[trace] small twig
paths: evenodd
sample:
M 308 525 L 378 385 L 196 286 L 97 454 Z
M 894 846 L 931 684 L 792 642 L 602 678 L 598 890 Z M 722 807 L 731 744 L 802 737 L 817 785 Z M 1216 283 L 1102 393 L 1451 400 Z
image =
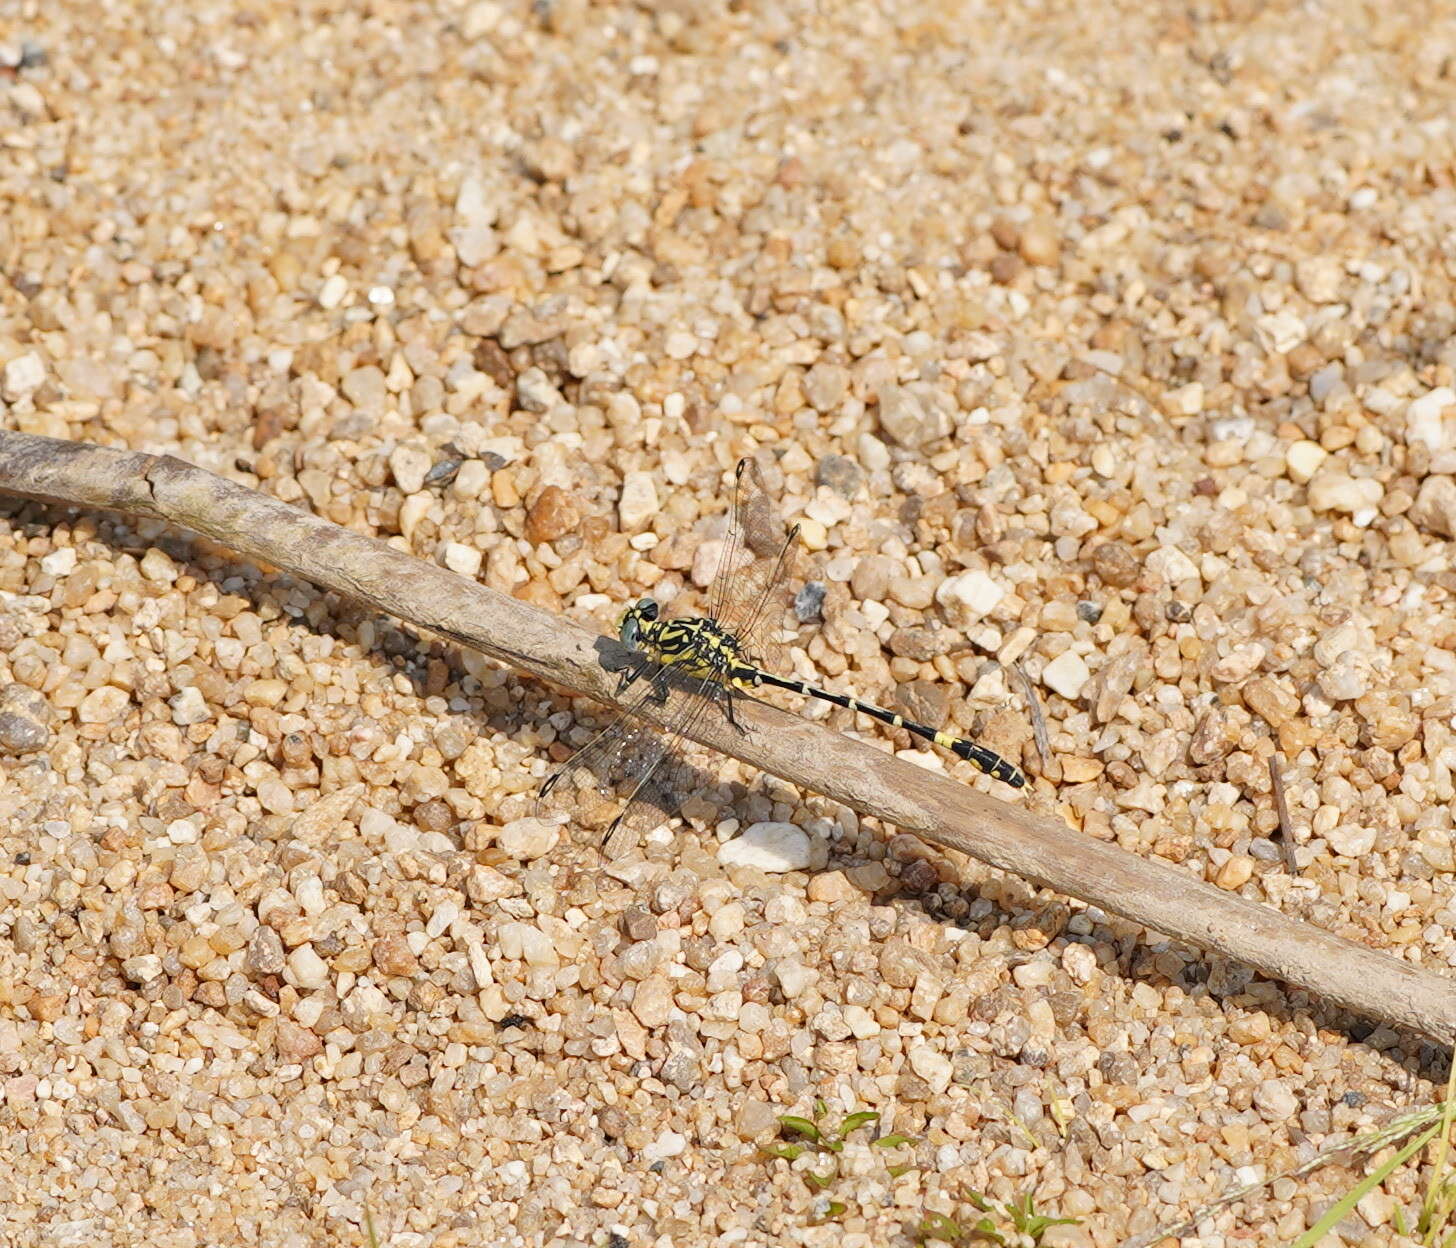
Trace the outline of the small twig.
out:
M 1012 669 L 1019 680 L 1028 709 L 1033 731 L 1033 735 L 1040 762 L 1040 769 L 1045 770 L 1051 761 L 1051 753 L 1048 730 L 1043 712 L 1032 681 L 1024 669 L 1022 662 L 1018 659 L 1012 665 Z
M 1297 876 L 1299 872 L 1292 827 L 1290 821 L 1285 789 L 1278 752 L 1269 755 L 1268 765 L 1273 795 L 1275 800 L 1282 853 L 1286 867 L 1290 875 Z
M 1456 985 L 1447 977 L 1326 932 L 1208 884 L 1181 870 L 1081 834 L 1057 819 L 991 798 L 971 787 L 769 706 L 745 699 L 736 730 L 723 717 L 703 716 L 689 734 L 693 740 L 926 839 L 1196 946 L 1246 963 L 1271 978 L 1288 981 L 1333 1004 L 1450 1044 L 1456 1037 Z M 555 615 L 182 461 L 0 430 L 0 491 L 58 504 L 112 510 L 187 527 L 243 554 L 369 604 L 539 677 L 613 705 L 620 705 L 616 678 L 601 663 L 601 637 Z M 661 727 L 680 709 L 677 697 L 642 708 L 642 718 Z

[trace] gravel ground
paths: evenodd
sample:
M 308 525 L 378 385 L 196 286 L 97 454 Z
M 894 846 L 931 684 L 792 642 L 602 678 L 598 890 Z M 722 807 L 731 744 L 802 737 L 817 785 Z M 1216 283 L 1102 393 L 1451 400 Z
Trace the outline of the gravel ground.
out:
M 1454 20 L 1445 4 L 872 4 L 359 3 L 164 5 L 15 2 L 0 19 L 0 416 L 10 428 L 176 455 L 604 629 L 626 600 L 701 586 L 735 459 L 757 453 L 798 521 L 824 617 L 797 630 L 796 671 L 970 732 L 1030 770 L 1026 800 L 1098 836 L 1427 967 L 1455 966 L 1452 841 L 1456 490 Z M 936 852 L 817 798 L 745 774 L 619 864 L 521 818 L 542 775 L 601 718 L 596 710 L 195 540 L 113 518 L 9 505 L 0 526 L 0 1244 L 357 1246 L 367 1206 L 386 1245 L 899 1245 L 932 1212 L 966 1219 L 965 1187 L 1071 1218 L 1045 1244 L 1113 1246 L 1429 1100 L 1442 1055 L 1091 909 Z M 1197 1244 L 1279 1243 L 1304 1230 L 1355 1177 L 1337 1165 L 1204 1219 Z M 810 1114 L 816 1097 L 837 1117 L 871 1109 L 821 1194 L 826 1157 L 765 1158 L 780 1113 Z M 1326 1243 L 1389 1244 L 1424 1175 L 1411 1166 L 1345 1218 Z M 796 823 L 802 855 L 760 870 L 719 847 L 762 821 Z M 1039 757 L 1022 688 L 992 658 L 1023 663 L 1046 718 L 1051 756 Z M 1267 759 L 1282 755 L 1291 841 L 1283 844 Z M 830 722 L 900 750 L 912 745 L 836 711 Z M 967 763 L 921 753 L 927 763 L 991 789 Z

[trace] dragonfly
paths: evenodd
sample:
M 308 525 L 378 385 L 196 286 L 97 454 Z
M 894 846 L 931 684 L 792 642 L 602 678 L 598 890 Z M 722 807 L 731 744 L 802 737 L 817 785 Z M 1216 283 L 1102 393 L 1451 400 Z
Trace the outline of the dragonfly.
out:
M 617 636 L 627 655 L 619 682 L 618 695 L 642 681 L 642 688 L 614 719 L 543 783 L 537 800 L 539 817 L 590 823 L 590 814 L 617 801 L 622 804 L 603 836 L 606 857 L 620 857 L 645 833 L 674 815 L 694 772 L 678 754 L 682 743 L 715 708 L 736 728 L 734 698 L 767 688 L 780 689 L 859 713 L 939 746 L 1014 789 L 1026 786 L 1026 777 L 1017 766 L 978 742 L 922 724 L 870 703 L 775 673 L 777 620 L 794 567 L 799 528 L 783 528 L 756 461 L 744 457 L 736 466 L 728 528 L 703 616 L 668 618 L 652 596 L 637 599 L 620 616 Z M 640 717 L 650 704 L 665 705 L 674 687 L 685 693 L 665 726 L 660 729 Z

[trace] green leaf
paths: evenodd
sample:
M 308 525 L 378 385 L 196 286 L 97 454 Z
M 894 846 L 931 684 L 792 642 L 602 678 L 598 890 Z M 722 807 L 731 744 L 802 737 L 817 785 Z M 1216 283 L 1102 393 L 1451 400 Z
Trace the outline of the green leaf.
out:
M 898 1178 L 916 1167 L 912 1161 L 900 1164 L 887 1166 L 887 1173 L 893 1178 Z
M 807 1182 L 818 1190 L 824 1190 L 834 1181 L 835 1175 L 832 1171 L 825 1175 L 820 1175 L 810 1171 L 804 1171 L 803 1176 Z
M 840 1217 L 847 1211 L 847 1205 L 845 1202 L 837 1201 L 830 1201 L 827 1207 L 824 1216 L 826 1220 Z
M 999 1245 L 1005 1246 L 1006 1241 L 994 1222 L 990 1217 L 983 1217 L 977 1221 L 971 1229 L 971 1233 L 987 1239 Z
M 990 1201 L 974 1189 L 962 1188 L 962 1197 L 981 1212 L 990 1212 L 994 1207 Z
M 828 1108 L 825 1102 L 821 1098 L 816 1098 L 813 1105 L 813 1113 L 815 1120 L 827 1114 Z
M 842 1138 L 850 1132 L 879 1120 L 880 1114 L 875 1111 L 858 1111 L 845 1118 L 838 1131 L 838 1135 Z
M 771 1157 L 788 1161 L 793 1161 L 805 1151 L 806 1146 L 799 1144 L 777 1144 L 762 1146 L 761 1151 Z
M 961 1238 L 962 1233 L 960 1227 L 947 1215 L 932 1211 L 923 1218 L 918 1228 L 922 1238 L 939 1240 L 945 1242 L 954 1242 Z
M 911 1138 L 901 1134 L 894 1133 L 889 1135 L 883 1136 L 871 1141 L 871 1146 L 883 1149 L 893 1148 L 914 1142 Z
M 1034 1241 L 1038 1242 L 1047 1229 L 1056 1225 L 1077 1225 L 1080 1219 L 1064 1217 L 1053 1217 L 1037 1214 L 1033 1214 L 1028 1217 L 1014 1219 L 1018 1231 L 1031 1237 Z
M 783 1115 L 778 1119 L 783 1130 L 800 1134 L 816 1142 L 820 1142 L 821 1134 L 816 1124 L 811 1120 L 791 1115 Z
M 820 1147 L 832 1152 L 837 1153 L 843 1152 L 844 1144 L 842 1140 L 825 1137 L 819 1141 Z

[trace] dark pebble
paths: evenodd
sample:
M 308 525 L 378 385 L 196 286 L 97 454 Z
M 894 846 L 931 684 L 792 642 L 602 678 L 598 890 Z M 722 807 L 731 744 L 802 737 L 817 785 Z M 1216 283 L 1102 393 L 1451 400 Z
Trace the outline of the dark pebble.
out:
M 796 619 L 802 624 L 820 622 L 823 617 L 823 605 L 826 594 L 826 587 L 823 583 L 811 581 L 805 583 L 796 595 L 793 603 Z
M 858 492 L 864 481 L 864 472 L 856 462 L 846 457 L 837 455 L 829 455 L 821 459 L 816 468 L 815 480 L 817 485 L 825 486 L 846 498 L 851 498 Z

